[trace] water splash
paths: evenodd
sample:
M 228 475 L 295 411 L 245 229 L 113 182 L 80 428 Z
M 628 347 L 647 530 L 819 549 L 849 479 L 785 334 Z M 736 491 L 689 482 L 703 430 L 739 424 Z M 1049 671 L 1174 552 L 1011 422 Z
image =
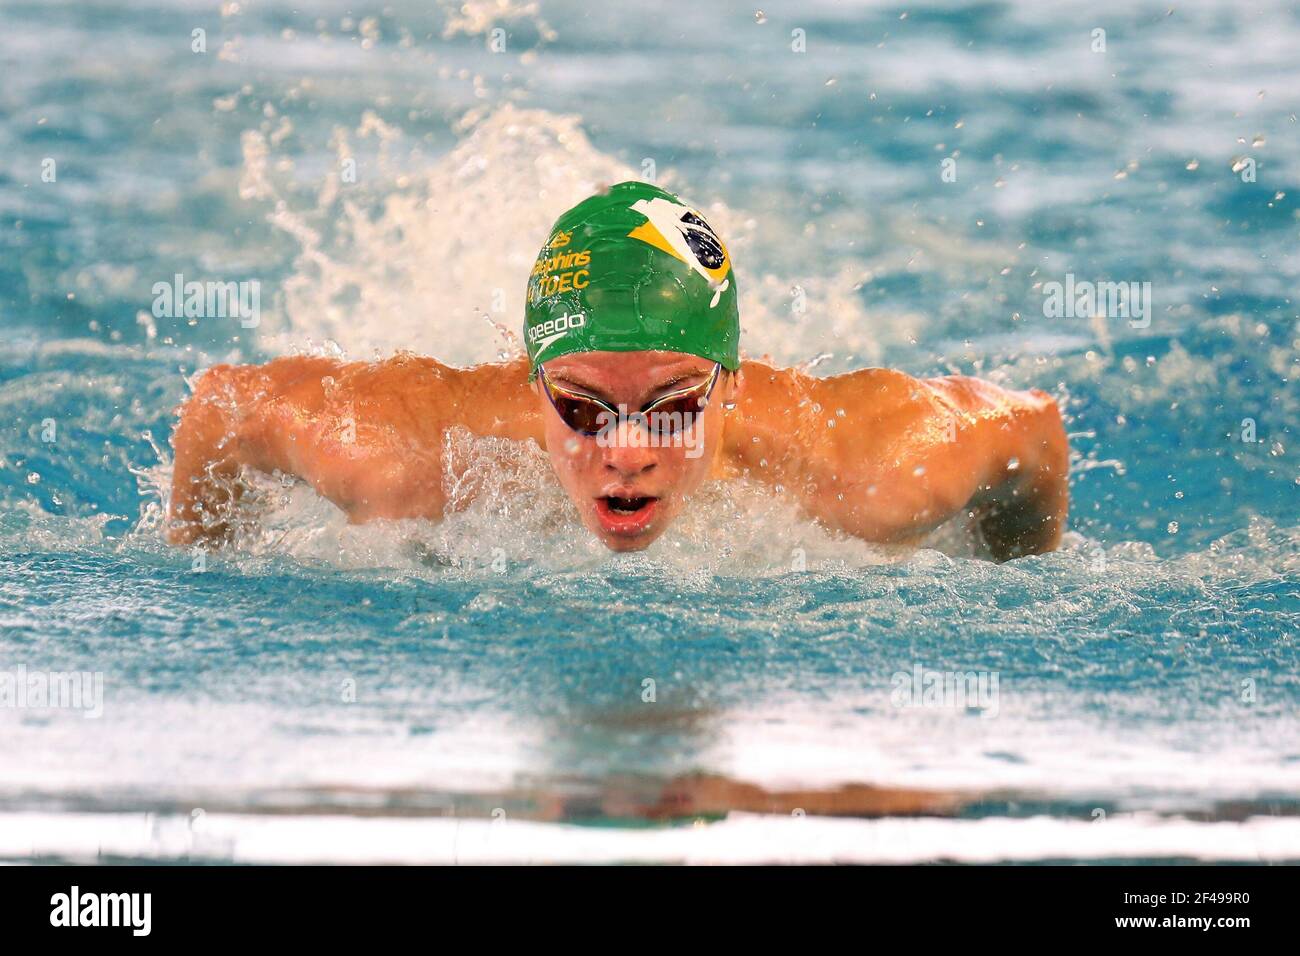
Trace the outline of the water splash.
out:
M 283 284 L 283 314 L 268 321 L 280 331 L 262 338 L 263 347 L 279 353 L 300 349 L 304 340 L 330 339 L 352 355 L 388 354 L 403 347 L 467 365 L 522 354 L 512 330 L 521 322 L 528 270 L 554 219 L 567 207 L 616 182 L 637 178 L 637 171 L 594 147 L 578 117 L 506 104 L 468 112 L 457 125 L 463 138 L 446 154 L 430 162 L 396 129 L 368 111 L 353 133 L 337 127 L 330 142 L 338 158 L 353 156 L 352 137 L 377 141 L 377 169 L 365 183 L 343 185 L 332 171 L 313 192 L 274 171 L 274 144 L 262 129 L 245 132 L 242 197 L 272 206 L 267 220 L 299 245 L 292 273 Z M 862 229 L 860 221 L 827 215 L 820 230 L 804 230 L 797 255 L 785 240 L 797 226 L 771 214 L 761 219 L 693 189 L 666 170 L 660 183 L 697 202 L 726 238 L 739 267 L 744 353 L 790 363 L 818 355 L 829 341 L 857 360 L 880 361 L 886 345 L 914 341 L 924 323 L 919 315 L 870 316 L 863 307 L 860 290 L 874 273 L 840 252 L 837 227 Z M 950 236 L 908 229 L 936 262 L 967 262 L 973 253 L 956 249 Z M 884 272 L 904 265 L 892 249 L 874 262 Z

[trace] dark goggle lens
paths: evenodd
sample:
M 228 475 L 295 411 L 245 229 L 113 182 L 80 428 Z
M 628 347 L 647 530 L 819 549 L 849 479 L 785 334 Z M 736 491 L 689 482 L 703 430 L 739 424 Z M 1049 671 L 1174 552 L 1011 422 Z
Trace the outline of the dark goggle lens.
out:
M 675 435 L 694 424 L 695 417 L 702 413 L 705 402 L 697 393 L 673 398 L 655 406 L 649 411 L 641 414 L 643 419 L 648 419 L 647 425 L 661 434 Z
M 561 419 L 571 429 L 590 434 L 598 433 L 605 422 L 601 415 L 607 411 L 595 402 L 578 397 L 572 397 L 555 391 L 552 395 L 554 404 Z

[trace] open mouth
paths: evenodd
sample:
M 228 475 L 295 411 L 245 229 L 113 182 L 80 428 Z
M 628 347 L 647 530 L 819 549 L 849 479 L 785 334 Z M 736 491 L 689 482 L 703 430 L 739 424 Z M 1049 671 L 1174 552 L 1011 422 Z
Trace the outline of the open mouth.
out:
M 655 513 L 659 498 L 647 496 L 630 497 L 612 496 L 601 496 L 596 499 L 596 513 L 601 524 L 607 531 L 617 534 L 637 534 L 644 530 L 649 524 Z

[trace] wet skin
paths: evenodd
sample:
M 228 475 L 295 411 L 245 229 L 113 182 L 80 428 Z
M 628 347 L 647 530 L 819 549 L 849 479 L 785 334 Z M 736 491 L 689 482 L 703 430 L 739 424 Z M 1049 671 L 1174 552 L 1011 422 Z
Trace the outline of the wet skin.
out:
M 577 433 L 564 424 L 538 381 L 529 382 L 524 360 L 458 369 L 421 356 L 401 355 L 376 363 L 343 363 L 327 358 L 287 357 L 259 366 L 215 366 L 204 373 L 182 409 L 173 439 L 176 454 L 167 535 L 172 543 L 219 542 L 230 532 L 222 513 L 231 505 L 241 467 L 295 475 L 359 522 L 380 518 L 440 518 L 447 506 L 442 461 L 443 433 L 458 425 L 477 435 L 535 442 L 547 451 L 557 479 L 575 505 L 585 527 L 613 551 L 640 550 L 661 535 L 704 481 L 746 476 L 794 498 L 803 510 L 827 527 L 877 543 L 912 544 L 963 511 L 997 560 L 1051 550 L 1060 542 L 1068 507 L 1068 446 L 1058 408 L 1043 391 L 1012 391 L 959 375 L 921 380 L 887 369 L 863 369 L 825 379 L 753 362 L 720 377 L 691 439 L 658 446 L 629 436 L 636 424 L 623 424 L 604 441 Z M 636 411 L 665 393 L 707 380 L 714 363 L 691 355 L 666 352 L 597 352 L 565 356 L 546 363 L 547 376 L 558 386 Z

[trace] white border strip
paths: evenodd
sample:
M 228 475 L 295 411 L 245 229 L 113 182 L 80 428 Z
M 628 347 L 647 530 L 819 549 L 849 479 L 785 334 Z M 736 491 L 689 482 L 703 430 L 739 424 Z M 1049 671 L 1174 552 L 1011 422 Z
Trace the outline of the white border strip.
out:
M 506 864 L 643 862 L 693 864 L 800 863 L 914 863 L 940 861 L 970 863 L 1188 858 L 1201 861 L 1262 863 L 1300 861 L 1300 817 L 1255 817 L 1239 822 L 1204 823 L 1142 814 L 1114 815 L 1096 822 L 1048 817 L 975 819 L 887 818 L 874 820 L 734 814 L 719 822 L 645 829 L 480 819 L 202 814 L 197 818 L 131 813 L 0 813 L 0 859 L 15 862 L 51 858 L 84 863 L 107 857 L 147 860 L 193 860 L 256 863 Z

